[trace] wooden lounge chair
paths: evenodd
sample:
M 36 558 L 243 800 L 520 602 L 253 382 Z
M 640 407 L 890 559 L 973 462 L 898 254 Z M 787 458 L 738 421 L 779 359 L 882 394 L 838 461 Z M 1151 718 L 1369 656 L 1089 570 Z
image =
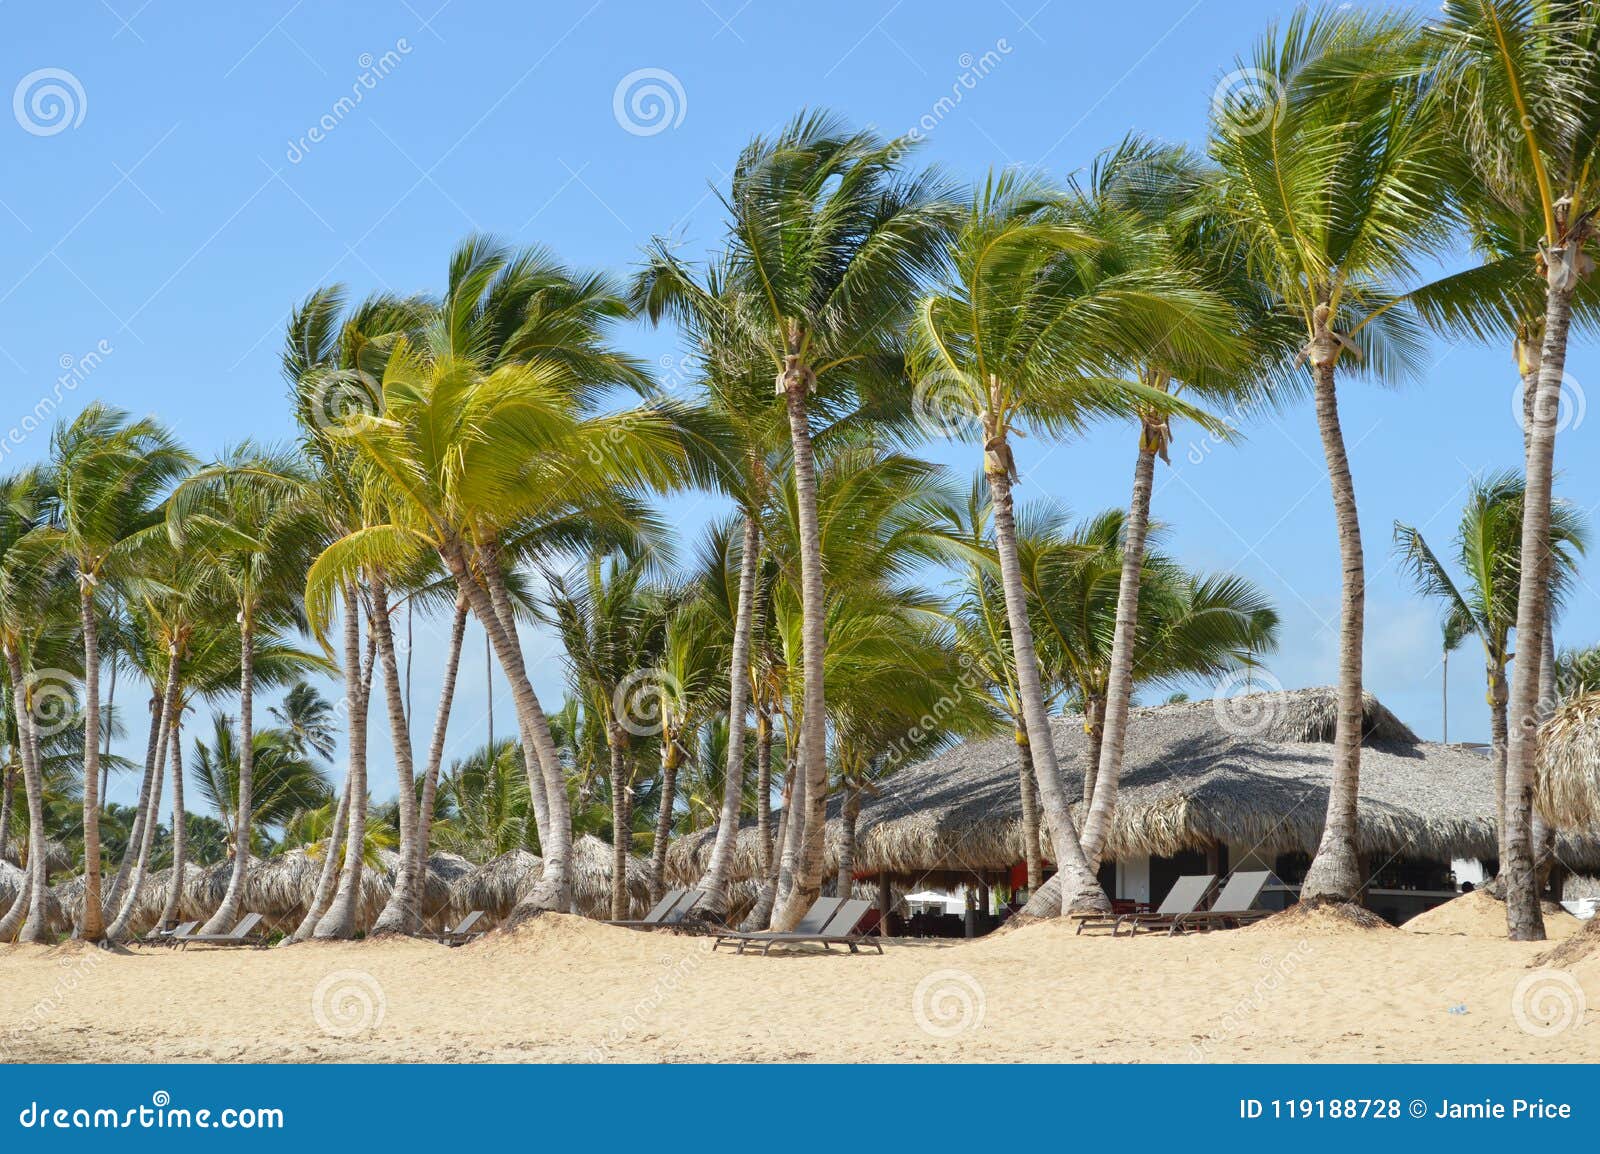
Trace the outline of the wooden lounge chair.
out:
M 604 924 L 629 928 L 650 928 L 680 920 L 682 915 L 700 899 L 700 890 L 692 891 L 693 897 L 689 900 L 691 891 L 680 888 L 676 888 L 667 891 L 659 901 L 640 919 L 609 920 Z M 669 916 L 680 910 L 677 920 Z
M 486 915 L 483 910 L 474 910 L 469 913 L 454 927 L 435 934 L 423 935 L 429 939 L 452 947 L 462 945 L 488 932 L 477 927 Z
M 266 948 L 266 931 L 258 928 L 264 920 L 264 915 L 257 913 L 247 913 L 233 929 L 225 934 L 193 934 L 173 939 L 180 949 L 186 949 L 189 944 L 200 944 L 226 947 L 235 946 L 247 946 L 253 948 Z
M 770 931 L 744 932 L 730 930 L 718 931 L 713 946 L 713 952 L 725 942 L 737 945 L 737 952 L 743 954 L 746 944 L 761 944 L 776 939 L 787 939 L 797 936 L 812 940 L 825 929 L 838 913 L 844 899 L 834 897 L 819 897 L 792 931 L 781 933 Z
M 1095 914 L 1069 915 L 1078 920 L 1077 933 L 1082 933 L 1085 928 L 1111 928 L 1113 936 L 1118 936 L 1125 927 L 1132 936 L 1142 928 L 1158 927 L 1165 928 L 1175 916 L 1195 910 L 1210 891 L 1216 880 L 1216 875 L 1187 875 L 1178 878 L 1157 909 L 1116 915 Z
M 820 936 L 812 940 L 820 942 L 827 950 L 834 944 L 846 945 L 851 953 L 859 953 L 861 945 L 871 945 L 880 955 L 883 954 L 881 924 L 871 900 L 852 899 L 844 902 L 839 911 Z
M 1168 930 L 1169 935 L 1193 930 L 1202 931 L 1235 927 L 1265 918 L 1278 911 L 1256 909 L 1255 904 L 1265 886 L 1273 876 L 1270 871 L 1235 872 L 1209 909 L 1192 911 L 1174 918 Z

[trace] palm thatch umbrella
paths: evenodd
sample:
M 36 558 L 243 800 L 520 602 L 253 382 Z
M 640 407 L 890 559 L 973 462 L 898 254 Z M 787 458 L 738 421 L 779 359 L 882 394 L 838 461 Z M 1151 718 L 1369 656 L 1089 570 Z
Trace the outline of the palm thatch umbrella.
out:
M 20 893 L 25 875 L 24 871 L 10 861 L 0 858 L 0 911 L 6 910 Z
M 451 916 L 458 916 L 479 909 L 498 920 L 506 918 L 542 875 L 543 861 L 532 853 L 518 850 L 503 854 L 473 871 L 456 885 L 451 904 Z M 612 846 L 588 833 L 575 840 L 573 848 L 574 912 L 580 915 L 604 920 L 611 916 Z M 648 863 L 630 856 L 627 868 L 627 884 L 630 900 L 630 916 L 640 916 L 649 906 Z
M 1314 851 L 1320 839 L 1331 770 L 1336 703 L 1333 689 L 1309 689 L 1138 709 L 1130 714 L 1125 762 L 1107 858 L 1172 855 L 1224 843 L 1249 845 L 1262 855 Z M 911 881 L 1002 873 L 1023 859 L 1017 751 L 1010 735 L 966 743 L 889 777 L 861 809 L 853 864 L 857 876 L 884 874 Z M 1369 694 L 1366 702 L 1358 838 L 1362 852 L 1439 860 L 1494 857 L 1496 846 L 1492 766 L 1481 753 L 1462 747 L 1425 743 Z M 1081 784 L 1087 741 L 1079 718 L 1067 717 L 1051 722 L 1066 789 L 1082 815 Z M 708 830 L 682 838 L 669 852 L 669 874 L 677 884 L 692 884 L 701 875 L 715 832 Z M 753 822 L 747 822 L 737 838 L 733 876 L 744 879 L 757 876 L 760 848 Z M 1600 866 L 1600 840 L 1567 834 L 1559 848 L 1563 861 L 1574 867 Z M 826 833 L 827 869 L 837 870 L 840 825 L 835 798 Z
M 1600 691 L 1591 691 L 1577 696 L 1562 704 L 1542 726 L 1540 732 L 1536 800 L 1541 812 L 1547 821 L 1559 827 L 1588 829 L 1600 824 Z

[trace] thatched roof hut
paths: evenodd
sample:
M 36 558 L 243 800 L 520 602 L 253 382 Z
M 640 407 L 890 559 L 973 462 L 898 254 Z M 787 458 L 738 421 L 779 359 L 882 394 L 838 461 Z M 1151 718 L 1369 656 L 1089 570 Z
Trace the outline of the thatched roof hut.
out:
M 456 884 L 451 903 L 452 917 L 480 909 L 496 920 L 505 919 L 542 876 L 543 862 L 538 856 L 520 849 L 500 856 L 477 868 Z M 592 835 L 583 835 L 574 841 L 573 875 L 575 912 L 588 917 L 609 918 L 611 914 L 612 845 Z M 640 916 L 649 906 L 648 865 L 637 857 L 628 858 L 627 881 L 630 898 L 630 916 Z
M 1316 850 L 1325 816 L 1336 711 L 1335 691 L 1323 688 L 1134 709 L 1130 715 L 1125 760 L 1108 856 L 1171 855 L 1220 843 L 1245 844 L 1263 854 Z M 857 876 L 883 873 L 914 880 L 932 876 L 1005 871 L 1023 858 L 1017 751 L 1010 735 L 968 742 L 891 776 L 863 806 L 858 822 L 855 865 Z M 1424 742 L 1370 695 L 1366 701 L 1358 841 L 1363 852 L 1438 860 L 1494 857 L 1496 850 L 1492 767 L 1481 754 L 1463 747 Z M 1087 742 L 1079 718 L 1067 717 L 1051 722 L 1066 789 L 1082 822 L 1082 774 Z M 682 838 L 669 852 L 669 875 L 679 885 L 697 879 L 711 850 L 712 830 Z M 734 877 L 754 877 L 759 849 L 753 823 L 746 823 L 736 845 Z M 1574 868 L 1600 863 L 1600 841 L 1567 837 L 1561 859 Z M 827 869 L 836 870 L 840 827 L 834 799 L 826 834 Z
M 25 874 L 17 865 L 0 858 L 0 912 L 6 911 L 21 891 Z
M 1547 821 L 1560 826 L 1585 827 L 1600 824 L 1600 692 L 1588 692 L 1565 702 L 1541 728 L 1536 798 L 1539 806 Z

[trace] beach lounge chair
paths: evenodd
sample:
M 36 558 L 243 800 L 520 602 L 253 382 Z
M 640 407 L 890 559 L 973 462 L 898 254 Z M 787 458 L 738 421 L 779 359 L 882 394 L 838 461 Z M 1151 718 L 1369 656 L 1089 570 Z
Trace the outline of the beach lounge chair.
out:
M 823 931 L 839 912 L 843 899 L 832 897 L 820 897 L 790 932 L 782 933 L 767 931 L 745 932 L 730 930 L 718 931 L 713 946 L 713 952 L 725 942 L 737 945 L 737 952 L 742 954 L 746 944 L 761 944 L 776 939 L 786 939 L 798 936 L 810 940 Z
M 448 928 L 438 934 L 422 935 L 432 940 L 452 947 L 462 945 L 488 932 L 478 927 L 486 915 L 482 909 L 469 912 L 454 928 Z
M 1119 935 L 1125 927 L 1131 936 L 1143 928 L 1168 926 L 1173 917 L 1196 910 L 1216 882 L 1216 875 L 1188 875 L 1178 878 L 1157 909 L 1118 915 L 1092 914 L 1068 915 L 1078 920 L 1077 933 L 1081 934 L 1085 928 L 1111 928 L 1113 936 Z
M 136 936 L 131 939 L 129 945 L 140 946 L 168 946 L 173 944 L 175 939 L 193 934 L 200 922 L 196 920 L 181 923 L 171 928 L 155 927 L 142 936 Z
M 248 946 L 252 948 L 266 948 L 266 931 L 259 928 L 265 917 L 259 913 L 247 913 L 233 929 L 225 934 L 192 934 L 181 937 L 174 937 L 173 941 L 181 949 L 186 949 L 189 944 L 201 944 L 225 947 L 234 946 Z
M 1177 916 L 1168 928 L 1168 934 L 1176 934 L 1193 930 L 1202 931 L 1235 927 L 1265 918 L 1278 911 L 1255 909 L 1255 903 L 1272 876 L 1269 870 L 1234 873 L 1209 909 L 1195 911 Z
M 650 928 L 678 923 L 704 895 L 698 890 L 691 891 L 679 888 L 670 890 L 640 919 L 611 920 L 604 924 L 629 928 Z

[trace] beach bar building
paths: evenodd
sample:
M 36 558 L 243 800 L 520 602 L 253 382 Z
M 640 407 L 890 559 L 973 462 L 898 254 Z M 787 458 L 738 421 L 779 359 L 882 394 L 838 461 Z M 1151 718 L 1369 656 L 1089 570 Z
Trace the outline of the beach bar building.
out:
M 1130 715 L 1121 784 L 1101 882 L 1118 903 L 1159 903 L 1179 875 L 1268 868 L 1278 879 L 1262 900 L 1278 907 L 1292 902 L 1321 836 L 1331 776 L 1336 704 L 1334 690 L 1317 688 L 1134 709 Z M 966 933 L 996 925 L 1000 903 L 1026 886 L 1020 765 L 1016 742 L 1008 735 L 966 742 L 888 777 L 860 808 L 850 872 L 858 885 L 873 883 L 885 907 L 895 895 L 928 891 L 967 893 Z M 1363 902 L 1397 924 L 1452 897 L 1497 867 L 1493 768 L 1482 747 L 1424 742 L 1370 694 L 1366 699 L 1358 836 L 1367 884 Z M 1079 717 L 1067 716 L 1051 721 L 1064 781 L 1081 829 L 1083 776 L 1088 740 Z M 668 865 L 677 884 L 694 885 L 710 852 L 713 830 L 684 837 L 672 849 Z M 1553 885 L 1568 871 L 1590 873 L 1600 866 L 1600 840 L 1562 835 L 1558 840 Z M 734 867 L 736 880 L 751 881 L 758 875 L 760 854 L 753 821 L 741 829 Z M 836 799 L 832 800 L 826 839 L 829 877 L 837 873 L 842 827 Z M 1048 829 L 1041 829 L 1042 857 L 1050 859 Z

